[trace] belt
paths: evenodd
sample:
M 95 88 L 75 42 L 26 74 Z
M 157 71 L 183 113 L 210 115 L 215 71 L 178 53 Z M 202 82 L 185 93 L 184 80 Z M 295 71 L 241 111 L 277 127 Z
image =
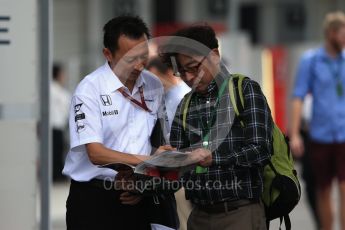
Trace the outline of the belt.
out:
M 200 210 L 210 214 L 223 213 L 238 209 L 240 207 L 256 203 L 260 202 L 256 200 L 242 199 L 241 200 L 229 201 L 222 202 L 213 204 L 205 205 L 197 205 L 196 207 Z
M 125 191 L 122 190 L 117 190 L 114 186 L 114 181 L 95 179 L 91 179 L 90 181 L 82 182 L 76 181 L 72 179 L 71 180 L 71 186 L 81 187 L 88 188 L 96 188 L 105 191 L 112 191 L 115 195 L 116 196 L 121 196 L 119 195 Z M 146 197 L 153 197 L 153 201 L 156 205 L 160 203 L 160 201 L 159 197 L 164 200 L 168 199 L 167 202 L 176 202 L 173 194 L 161 194 L 157 195 L 150 195 Z M 139 194 L 135 192 L 132 194 L 137 195 Z M 129 191 L 129 193 L 133 193 L 131 192 Z M 171 201 L 169 200 L 172 199 Z
M 107 180 L 93 179 L 89 180 L 91 181 L 82 182 L 76 181 L 72 179 L 71 182 L 71 184 L 79 186 L 82 186 L 93 187 L 105 190 L 114 190 L 114 182 L 112 181 Z

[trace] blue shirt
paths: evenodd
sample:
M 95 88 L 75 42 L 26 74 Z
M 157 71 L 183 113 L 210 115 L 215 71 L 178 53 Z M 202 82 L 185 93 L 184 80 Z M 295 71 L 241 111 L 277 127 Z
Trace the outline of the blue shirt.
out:
M 345 141 L 345 53 L 343 52 L 335 58 L 330 57 L 327 53 L 324 47 L 314 50 L 308 51 L 302 56 L 297 73 L 293 95 L 293 97 L 297 97 L 302 99 L 309 93 L 313 95 L 312 116 L 309 126 L 311 139 L 323 143 L 337 143 Z M 337 84 L 341 84 L 343 91 L 341 96 L 338 95 L 337 90 Z

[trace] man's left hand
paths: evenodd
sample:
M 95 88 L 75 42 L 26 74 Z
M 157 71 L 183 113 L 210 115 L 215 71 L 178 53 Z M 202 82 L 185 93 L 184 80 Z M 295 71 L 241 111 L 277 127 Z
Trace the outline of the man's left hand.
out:
M 198 148 L 190 153 L 192 158 L 193 158 L 198 161 L 198 165 L 202 166 L 203 167 L 207 167 L 211 166 L 212 162 L 212 154 L 210 150 L 203 148 Z
M 212 154 L 211 154 L 199 162 L 199 165 L 203 167 L 208 167 L 212 165 Z

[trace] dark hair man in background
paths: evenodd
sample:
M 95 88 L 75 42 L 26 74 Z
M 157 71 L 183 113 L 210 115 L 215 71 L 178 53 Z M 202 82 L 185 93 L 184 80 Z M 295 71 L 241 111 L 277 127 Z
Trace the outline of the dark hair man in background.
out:
M 191 89 L 179 78 L 181 77 L 177 77 L 173 74 L 173 70 L 167 65 L 161 61 L 159 57 L 157 57 L 150 60 L 146 68 L 160 79 L 163 85 L 165 92 L 165 100 L 168 118 L 169 120 L 169 127 L 171 127 L 177 107 L 180 102 L 186 93 L 187 94 Z
M 52 129 L 53 144 L 52 148 L 53 154 L 53 182 L 64 180 L 66 178 L 62 175 L 62 171 L 64 163 L 66 145 L 65 134 L 66 129 L 68 121 L 68 116 L 71 97 L 70 93 L 65 89 L 66 79 L 67 81 L 65 72 L 60 64 L 53 64 L 53 81 L 51 82 L 50 95 L 50 117 Z

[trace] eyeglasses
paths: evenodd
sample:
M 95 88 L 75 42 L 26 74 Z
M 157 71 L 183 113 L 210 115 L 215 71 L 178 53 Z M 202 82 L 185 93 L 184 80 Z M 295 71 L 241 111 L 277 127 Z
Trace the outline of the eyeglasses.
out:
M 191 74 L 194 74 L 198 72 L 200 67 L 205 59 L 206 59 L 207 56 L 204 56 L 198 63 L 198 64 L 192 67 L 188 67 L 184 68 L 180 66 L 178 66 L 178 73 L 182 76 L 184 76 L 187 72 Z M 177 72 L 176 75 L 178 75 Z

